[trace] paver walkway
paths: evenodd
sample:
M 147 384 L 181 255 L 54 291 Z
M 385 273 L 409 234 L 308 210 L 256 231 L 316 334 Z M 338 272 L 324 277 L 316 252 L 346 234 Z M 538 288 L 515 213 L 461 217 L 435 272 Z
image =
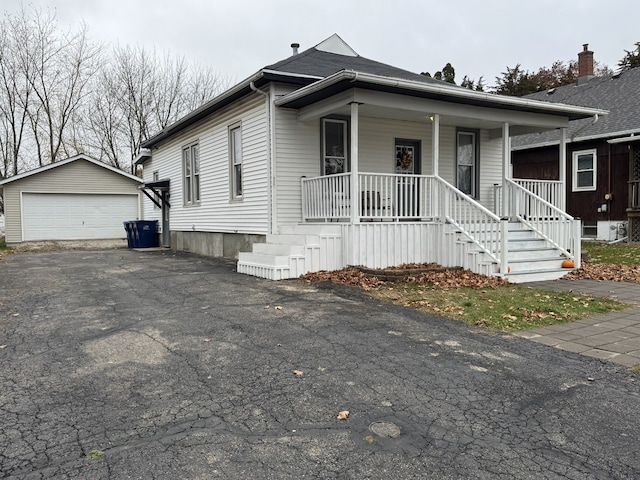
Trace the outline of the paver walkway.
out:
M 518 336 L 561 349 L 596 358 L 608 360 L 629 367 L 640 364 L 640 305 L 624 310 L 591 316 L 574 322 L 549 326 L 518 333 Z M 557 280 L 551 281 L 528 283 L 533 287 L 559 291 L 567 291 L 603 297 L 608 297 L 627 302 L 638 304 L 640 300 L 640 284 L 608 281 L 588 280 Z

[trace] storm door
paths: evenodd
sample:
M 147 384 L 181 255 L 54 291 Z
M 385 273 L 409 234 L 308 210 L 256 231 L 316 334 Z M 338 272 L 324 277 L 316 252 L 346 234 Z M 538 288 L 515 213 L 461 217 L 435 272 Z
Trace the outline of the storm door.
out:
M 401 219 L 410 219 L 423 216 L 422 212 L 420 196 L 421 190 L 418 176 L 421 171 L 421 144 L 419 140 L 401 139 L 395 139 L 395 173 L 401 175 L 397 177 L 396 182 L 397 191 L 395 197 L 395 214 Z

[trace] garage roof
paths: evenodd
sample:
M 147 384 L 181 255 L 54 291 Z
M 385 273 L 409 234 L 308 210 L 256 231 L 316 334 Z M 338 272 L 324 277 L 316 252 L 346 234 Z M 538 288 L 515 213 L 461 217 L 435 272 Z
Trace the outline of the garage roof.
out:
M 0 186 L 37 174 L 80 160 L 84 160 L 91 163 L 95 164 L 95 165 L 123 176 L 142 184 L 142 179 L 112 166 L 99 161 L 83 154 L 80 154 L 75 156 L 28 171 L 8 178 L 4 180 L 0 181 Z

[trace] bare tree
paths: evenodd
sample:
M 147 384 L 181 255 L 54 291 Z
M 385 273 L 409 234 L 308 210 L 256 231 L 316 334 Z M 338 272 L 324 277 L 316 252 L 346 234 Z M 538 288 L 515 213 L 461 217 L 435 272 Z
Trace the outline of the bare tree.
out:
M 149 51 L 141 47 L 117 47 L 103 55 L 100 46 L 89 39 L 86 25 L 82 24 L 75 30 L 61 31 L 54 15 L 31 6 L 14 14 L 6 13 L 0 21 L 0 180 L 26 169 L 47 164 L 78 153 L 86 153 L 123 170 L 129 169 L 144 140 L 210 99 L 224 87 L 229 86 L 212 69 L 194 64 L 189 66 L 184 57 L 173 58 L 169 53 L 158 55 L 155 50 Z
M 105 63 L 94 88 L 97 93 L 90 103 L 89 127 L 92 148 L 99 152 L 99 158 L 119 168 L 127 170 L 138 153 L 142 142 L 214 96 L 224 86 L 224 82 L 209 68 L 202 67 L 196 64 L 189 66 L 183 57 L 174 58 L 169 54 L 158 55 L 155 50 L 149 51 L 141 47 L 115 47 L 108 63 Z

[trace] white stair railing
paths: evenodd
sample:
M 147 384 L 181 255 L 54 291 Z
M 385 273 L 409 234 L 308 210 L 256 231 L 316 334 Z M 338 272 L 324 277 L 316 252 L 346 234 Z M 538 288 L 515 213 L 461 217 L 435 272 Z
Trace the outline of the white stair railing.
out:
M 566 256 L 574 260 L 575 267 L 579 267 L 580 257 L 580 233 L 577 227 L 578 221 L 568 214 L 554 205 L 520 185 L 514 181 L 507 179 L 506 183 L 507 191 L 502 193 L 508 195 L 508 216 L 519 220 L 543 237 L 562 252 Z
M 472 198 L 457 189 L 439 177 L 437 177 L 437 187 L 441 213 L 445 220 L 454 225 L 480 249 L 496 262 L 500 264 L 501 271 L 505 273 L 507 266 L 506 262 L 507 244 L 506 230 L 502 224 L 506 222 Z

